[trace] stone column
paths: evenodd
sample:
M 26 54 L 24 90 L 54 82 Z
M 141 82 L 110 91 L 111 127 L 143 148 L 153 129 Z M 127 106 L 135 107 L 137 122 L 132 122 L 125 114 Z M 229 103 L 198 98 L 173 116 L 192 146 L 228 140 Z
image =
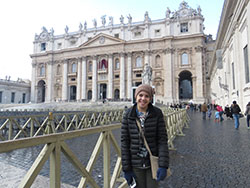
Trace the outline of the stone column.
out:
M 35 62 L 32 62 L 32 72 L 31 87 L 31 102 L 33 103 L 37 102 L 36 95 L 36 91 L 35 87 L 36 83 L 36 68 L 37 66 Z
M 97 84 L 98 80 L 97 75 L 98 77 L 97 70 L 97 56 L 94 56 L 93 59 L 93 68 L 92 83 L 92 100 L 93 102 L 97 101 Z
M 63 65 L 63 76 L 62 91 L 62 101 L 67 101 L 68 99 L 68 60 L 65 59 Z
M 195 64 L 196 78 L 196 85 L 193 86 L 196 87 L 196 99 L 200 101 L 198 102 L 204 102 L 203 87 L 203 77 L 202 60 L 202 52 L 203 48 L 199 46 L 197 47 L 195 47 L 196 52 L 195 57 L 195 61 L 193 61 L 197 63 Z
M 48 83 L 47 86 L 47 90 L 46 94 L 47 92 L 46 98 L 46 102 L 51 102 L 52 100 L 52 88 L 53 82 L 52 84 L 53 80 L 53 64 L 52 66 L 53 62 L 51 61 L 47 63 L 48 67 L 48 71 L 46 76 L 47 78 Z
M 132 83 L 132 62 L 131 58 L 132 54 L 130 53 L 128 53 L 128 57 L 127 68 L 127 97 L 128 99 L 132 99 L 131 93 Z
M 179 101 L 179 77 L 178 75 L 175 79 L 176 91 L 176 99 L 175 103 L 178 103 Z
M 109 54 L 108 69 L 108 98 L 111 99 L 113 98 L 113 55 L 111 54 Z
M 86 61 L 86 57 L 82 57 L 82 90 L 81 88 L 82 92 L 81 90 L 82 94 L 82 98 L 81 96 L 82 99 L 86 99 L 87 82 L 87 68 L 86 64 L 87 65 Z
M 197 96 L 196 93 L 196 78 L 194 75 L 192 78 L 192 88 L 193 98 L 195 101 Z
M 125 64 L 124 53 L 121 53 L 121 59 L 120 74 L 120 99 L 125 99 Z
M 78 58 L 77 73 L 77 98 L 76 96 L 77 101 L 80 101 L 81 97 L 81 74 L 82 76 L 81 71 L 81 64 L 82 66 L 81 58 Z
M 175 83 L 174 76 L 174 65 L 173 67 L 174 58 L 173 56 L 174 50 L 170 48 L 167 48 L 165 51 L 165 57 L 163 63 L 163 69 L 165 70 L 164 79 L 164 98 L 165 98 L 167 103 L 173 103 L 174 95 L 173 93 L 174 89 L 173 87 Z

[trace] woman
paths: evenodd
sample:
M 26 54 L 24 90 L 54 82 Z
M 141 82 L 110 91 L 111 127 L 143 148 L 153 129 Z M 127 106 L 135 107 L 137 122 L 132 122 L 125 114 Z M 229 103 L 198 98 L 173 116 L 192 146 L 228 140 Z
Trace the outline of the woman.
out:
M 169 163 L 168 140 L 162 111 L 158 108 L 152 105 L 151 103 L 153 95 L 153 90 L 151 86 L 146 84 L 142 84 L 136 89 L 135 93 L 136 103 L 130 108 L 126 112 L 123 117 L 122 123 L 121 134 L 122 167 L 124 172 L 125 179 L 130 186 L 134 178 L 135 180 L 137 188 L 158 188 L 158 181 L 163 180 L 166 176 Z M 142 136 L 136 123 L 136 119 L 140 120 L 140 125 L 143 131 L 148 144 L 153 155 L 160 157 L 158 162 L 159 168 L 157 172 L 157 180 L 153 180 L 150 164 L 149 154 L 144 144 Z
M 247 121 L 247 125 L 248 129 L 250 129 L 249 125 L 250 117 L 250 103 L 249 101 L 246 107 L 245 115 L 247 116 L 247 120 L 245 121 Z

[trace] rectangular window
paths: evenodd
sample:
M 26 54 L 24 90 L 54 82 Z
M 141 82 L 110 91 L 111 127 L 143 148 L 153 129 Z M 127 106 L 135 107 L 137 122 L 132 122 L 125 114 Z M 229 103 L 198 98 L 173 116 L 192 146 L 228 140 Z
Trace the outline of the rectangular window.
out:
M 115 38 L 119 38 L 119 34 L 115 34 L 114 36 Z
M 22 98 L 22 103 L 25 103 L 26 95 L 27 94 L 23 93 Z
M 188 23 L 181 23 L 180 27 L 180 31 L 181 33 L 188 32 Z
M 136 74 L 136 77 L 141 77 L 141 74 Z
M 2 103 L 2 93 L 4 92 L 0 91 L 0 103 Z
M 232 63 L 232 79 L 233 85 L 233 89 L 235 89 L 235 74 L 234 67 L 234 63 Z
M 243 49 L 244 56 L 245 70 L 245 77 L 246 83 L 249 83 L 250 80 L 249 69 L 248 54 L 248 46 L 246 45 Z
M 88 80 L 92 80 L 92 77 L 90 76 L 89 75 Z
M 61 49 L 62 45 L 62 43 L 58 43 L 57 45 L 57 49 Z
M 15 92 L 11 92 L 11 103 L 14 103 L 15 101 Z
M 119 78 L 119 75 L 115 75 L 115 78 Z
M 45 51 L 46 49 L 46 43 L 41 43 L 41 51 Z
M 137 37 L 141 36 L 141 32 L 136 32 L 135 31 L 134 36 Z
M 160 29 L 156 29 L 158 30 L 155 30 L 155 36 L 160 36 L 161 32 L 160 33 Z

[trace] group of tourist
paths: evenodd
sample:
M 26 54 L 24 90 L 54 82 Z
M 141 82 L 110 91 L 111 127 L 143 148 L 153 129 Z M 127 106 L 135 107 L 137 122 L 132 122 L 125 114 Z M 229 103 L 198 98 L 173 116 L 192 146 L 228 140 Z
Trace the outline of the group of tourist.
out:
M 235 129 L 238 130 L 240 124 L 239 119 L 244 116 L 245 114 L 248 129 L 250 129 L 250 102 L 247 104 L 245 113 L 244 114 L 244 115 L 241 113 L 241 109 L 239 105 L 238 105 L 236 101 L 233 101 L 232 105 L 229 108 L 229 105 L 226 105 L 224 109 L 224 111 L 221 105 L 214 105 L 214 109 L 215 111 L 214 115 L 215 119 L 215 122 L 220 122 L 224 120 L 223 115 L 225 114 L 228 119 L 230 119 L 230 118 L 234 120 Z M 206 118 L 206 114 L 210 119 L 212 112 L 212 105 L 208 105 L 205 103 L 203 103 L 200 108 L 200 110 L 202 113 L 202 117 L 205 121 Z

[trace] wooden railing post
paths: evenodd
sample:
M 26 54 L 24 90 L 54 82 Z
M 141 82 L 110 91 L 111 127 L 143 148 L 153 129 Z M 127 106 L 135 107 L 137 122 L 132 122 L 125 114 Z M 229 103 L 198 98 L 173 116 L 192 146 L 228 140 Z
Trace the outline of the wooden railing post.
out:
M 106 131 L 104 135 L 103 148 L 103 168 L 104 182 L 103 184 L 104 188 L 109 188 L 110 186 L 111 175 L 110 174 L 110 138 L 109 131 Z
M 50 157 L 50 188 L 60 188 L 61 186 L 61 155 L 61 147 L 60 142 L 57 141 L 54 150 L 51 152 Z
M 45 131 L 45 134 L 48 134 L 55 133 L 55 128 L 53 120 L 53 113 L 51 112 L 49 112 L 49 116 L 47 124 Z

